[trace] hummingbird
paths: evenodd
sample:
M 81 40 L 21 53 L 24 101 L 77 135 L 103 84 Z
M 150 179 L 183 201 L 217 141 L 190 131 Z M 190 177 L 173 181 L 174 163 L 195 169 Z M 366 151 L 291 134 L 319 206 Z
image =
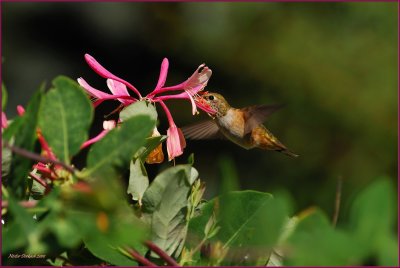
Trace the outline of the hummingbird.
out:
M 196 140 L 206 139 L 225 138 L 246 149 L 259 148 L 265 150 L 271 150 L 281 152 L 292 157 L 298 157 L 298 155 L 292 152 L 273 135 L 262 123 L 274 112 L 284 105 L 256 105 L 238 109 L 230 106 L 223 96 L 217 93 L 205 92 L 201 95 L 197 96 L 196 102 L 210 106 L 215 113 L 208 113 L 212 119 L 190 125 L 182 128 L 182 132 L 186 138 Z

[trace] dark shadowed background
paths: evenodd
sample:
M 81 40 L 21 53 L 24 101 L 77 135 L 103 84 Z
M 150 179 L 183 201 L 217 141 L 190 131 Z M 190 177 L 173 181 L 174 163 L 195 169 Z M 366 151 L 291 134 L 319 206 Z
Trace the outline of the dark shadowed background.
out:
M 284 143 L 301 157 L 293 159 L 279 153 L 256 150 L 247 151 L 227 141 L 189 141 L 184 155 L 177 159 L 178 163 L 185 163 L 191 152 L 195 154 L 195 166 L 207 184 L 207 197 L 215 196 L 218 188 L 220 176 L 220 158 L 230 157 L 236 165 L 241 188 L 268 191 L 284 189 L 291 193 L 297 210 L 313 205 L 321 206 L 328 214 L 332 213 L 338 177 L 343 177 L 343 200 L 345 205 L 358 189 L 380 176 L 390 176 L 395 182 L 397 178 L 397 57 L 397 3 L 2 3 L 3 79 L 9 93 L 7 114 L 11 119 L 16 113 L 16 105 L 25 104 L 43 81 L 50 83 L 55 76 L 63 74 L 75 79 L 81 76 L 98 88 L 107 91 L 105 80 L 96 75 L 85 63 L 83 55 L 89 53 L 115 74 L 131 82 L 145 95 L 156 86 L 162 57 L 168 57 L 170 64 L 167 86 L 181 82 L 191 75 L 198 65 L 204 62 L 214 71 L 207 89 L 223 94 L 232 106 L 240 107 L 249 105 L 285 103 L 286 107 L 269 118 L 266 125 Z M 195 117 L 191 115 L 190 102 L 172 100 L 169 104 L 178 127 L 206 118 L 204 114 Z M 101 128 L 102 116 L 119 106 L 116 101 L 100 105 L 91 135 L 95 135 Z M 165 118 L 160 109 L 160 129 L 164 135 L 167 127 Z M 150 167 L 151 174 L 171 163 Z M 76 164 L 81 165 L 82 154 Z

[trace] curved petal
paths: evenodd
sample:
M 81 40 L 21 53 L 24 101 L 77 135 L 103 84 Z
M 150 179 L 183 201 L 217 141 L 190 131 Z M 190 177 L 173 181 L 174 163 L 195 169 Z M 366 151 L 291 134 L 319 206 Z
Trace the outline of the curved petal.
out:
M 107 85 L 110 90 L 113 94 L 114 95 L 130 96 L 125 85 L 122 83 L 111 79 L 107 79 Z M 132 103 L 132 100 L 126 99 L 118 98 L 118 101 L 125 105 L 128 105 Z
M 164 86 L 164 85 L 166 81 L 169 65 L 169 62 L 167 58 L 164 58 L 161 65 L 160 73 L 157 85 L 155 90 L 159 89 Z
M 186 146 L 186 142 L 181 130 L 174 125 L 167 130 L 168 139 L 167 137 L 167 148 L 169 161 L 170 161 L 176 157 L 183 154 L 183 150 Z
M 207 84 L 212 74 L 212 70 L 208 68 L 205 64 L 201 64 L 192 75 L 193 76 L 189 77 L 185 83 L 185 90 L 190 90 L 194 91 L 193 94 L 197 93 L 197 92 L 202 90 Z
M 212 74 L 212 70 L 208 68 L 205 64 L 201 64 L 189 78 L 184 82 L 174 86 L 166 87 L 158 87 L 158 83 L 155 90 L 149 94 L 148 93 L 148 97 L 152 98 L 154 95 L 169 91 L 184 90 L 189 90 L 192 95 L 192 96 L 205 88 Z
M 110 94 L 106 94 L 108 93 L 103 92 L 92 87 L 81 77 L 82 78 L 78 78 L 77 81 L 81 87 L 83 87 L 89 94 L 90 95 L 96 98 L 101 99 L 105 98 L 106 97 L 113 96 Z
M 104 78 L 109 78 L 120 82 L 124 84 L 129 88 L 132 90 L 141 98 L 141 94 L 140 93 L 133 85 L 126 81 L 116 76 L 107 70 L 90 55 L 89 54 L 85 54 L 85 59 L 89 66 L 98 74 Z
M 186 92 L 191 102 L 192 108 L 192 114 L 195 115 L 198 111 L 197 112 L 197 107 L 195 102 L 193 98 L 189 92 Z

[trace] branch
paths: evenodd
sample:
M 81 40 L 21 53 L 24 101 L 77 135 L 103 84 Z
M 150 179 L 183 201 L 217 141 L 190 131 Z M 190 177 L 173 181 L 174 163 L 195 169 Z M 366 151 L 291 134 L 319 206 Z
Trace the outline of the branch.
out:
M 32 173 L 32 172 L 28 175 L 31 177 L 40 184 L 47 189 L 49 189 L 49 185 L 43 180 L 38 176 Z
M 125 250 L 136 260 L 140 263 L 146 266 L 157 266 L 157 265 L 147 259 L 139 254 L 136 250 L 126 247 Z
M 168 265 L 173 266 L 179 266 L 179 264 L 171 257 L 164 251 L 152 242 L 150 241 L 145 241 L 144 243 L 148 248 L 154 252 L 161 258 L 166 261 Z
M 28 201 L 21 201 L 20 200 L 19 205 L 25 208 L 32 208 L 36 206 L 37 205 L 37 201 L 35 200 L 32 200 Z M 9 206 L 9 204 L 7 200 L 3 200 L 2 203 L 2 208 L 5 208 Z
M 336 191 L 335 201 L 334 212 L 332 220 L 332 225 L 335 227 L 337 223 L 339 215 L 340 209 L 341 198 L 342 186 L 342 179 L 341 175 L 338 179 Z
M 63 168 L 71 173 L 75 173 L 76 169 L 60 161 L 51 159 L 26 150 L 25 149 L 14 146 L 9 145 L 8 143 L 4 143 L 4 146 L 8 148 L 14 153 L 22 156 L 29 159 L 35 160 L 39 162 L 47 163 L 51 163 L 57 165 L 62 166 Z

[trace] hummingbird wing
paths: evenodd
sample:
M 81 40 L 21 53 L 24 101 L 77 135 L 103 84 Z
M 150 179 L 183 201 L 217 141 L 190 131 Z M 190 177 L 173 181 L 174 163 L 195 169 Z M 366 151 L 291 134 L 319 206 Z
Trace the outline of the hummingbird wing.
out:
M 182 127 L 182 131 L 185 137 L 189 139 L 197 140 L 204 139 L 214 139 L 223 137 L 223 135 L 221 134 L 217 125 L 213 120 L 207 120 L 202 122 L 193 124 L 188 126 Z
M 244 116 L 245 125 L 244 134 L 248 134 L 249 133 L 256 127 L 263 123 L 269 116 L 270 115 L 277 110 L 283 107 L 285 105 L 280 104 L 278 105 L 258 105 L 247 107 L 242 109 Z

